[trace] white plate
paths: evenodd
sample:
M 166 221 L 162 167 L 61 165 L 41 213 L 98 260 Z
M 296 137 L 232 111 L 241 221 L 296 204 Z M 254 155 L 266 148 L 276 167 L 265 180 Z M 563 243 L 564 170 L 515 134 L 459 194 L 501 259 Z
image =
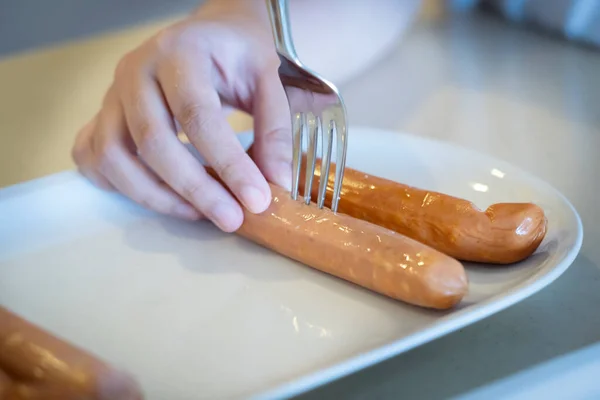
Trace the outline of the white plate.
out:
M 348 164 L 365 172 L 472 200 L 481 207 L 501 201 L 534 201 L 543 207 L 549 219 L 549 231 L 537 254 L 516 266 L 491 268 L 469 266 L 470 292 L 460 307 L 450 312 L 428 311 L 390 300 L 286 259 L 232 235 L 223 234 L 208 223 L 187 223 L 154 215 L 113 194 L 101 192 L 70 171 L 0 191 L 0 302 L 40 325 L 134 373 L 142 384 L 149 400 L 289 396 L 314 387 L 434 339 L 494 313 L 524 299 L 552 282 L 571 264 L 582 244 L 582 228 L 578 215 L 566 199 L 547 184 L 503 162 L 452 145 L 392 132 L 355 128 L 350 132 Z

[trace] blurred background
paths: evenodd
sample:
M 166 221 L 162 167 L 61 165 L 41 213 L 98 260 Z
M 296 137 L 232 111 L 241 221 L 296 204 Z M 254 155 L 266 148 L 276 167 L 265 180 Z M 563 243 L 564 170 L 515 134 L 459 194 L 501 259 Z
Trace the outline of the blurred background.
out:
M 97 111 L 104 93 L 111 82 L 113 70 L 120 57 L 161 28 L 168 25 L 201 4 L 203 0 L 59 0 L 49 1 L 27 0 L 0 0 L 0 187 L 6 186 L 73 167 L 69 153 L 76 132 Z M 579 68 L 594 70 L 597 60 L 592 51 L 575 49 L 579 44 L 568 43 L 549 28 L 561 28 L 571 16 L 563 8 L 577 0 L 528 0 L 528 7 L 536 6 L 533 21 L 544 28 L 533 33 L 508 21 L 518 18 L 513 9 L 523 0 L 488 0 L 487 4 L 502 10 L 509 20 L 480 11 L 474 19 L 471 11 L 477 0 L 400 0 L 408 4 L 420 3 L 417 21 L 402 16 L 382 17 L 382 24 L 398 24 L 399 41 L 390 45 L 392 49 L 372 71 L 346 71 L 356 80 L 340 82 L 347 101 L 352 122 L 387 128 L 409 130 L 450 138 L 448 133 L 439 132 L 437 126 L 423 126 L 419 119 L 432 112 L 423 107 L 436 107 L 456 94 L 448 92 L 456 85 L 446 85 L 449 74 L 460 81 L 469 80 L 465 89 L 492 82 L 491 77 L 506 79 L 503 83 L 519 97 L 529 84 L 537 88 L 544 78 L 558 84 L 566 79 L 567 109 L 580 114 L 590 106 L 595 90 L 578 91 L 582 85 L 598 86 L 597 80 L 580 73 Z M 600 6 L 588 7 L 587 20 L 598 20 L 587 25 L 599 31 L 591 34 L 600 37 Z M 246 115 L 234 114 L 229 120 L 237 131 L 251 127 L 251 120 Z M 471 112 L 482 107 L 472 102 L 474 93 L 462 92 L 459 98 Z M 533 80 L 522 73 L 530 67 L 540 69 Z M 576 73 L 565 73 L 557 69 L 557 62 Z M 327 62 L 323 62 L 317 69 L 327 76 Z M 351 53 L 353 43 L 350 37 L 346 46 Z M 390 107 L 395 107 L 394 119 L 389 116 Z M 415 73 L 422 79 L 405 79 Z M 544 92 L 536 89 L 532 93 L 534 97 Z M 551 96 L 542 98 L 544 102 L 554 101 Z M 493 61 L 503 56 L 501 65 Z M 590 4 L 589 0 L 580 0 L 580 4 Z M 591 64 L 584 60 L 592 56 Z
M 345 393 L 392 393 L 400 387 L 435 398 L 483 385 L 562 354 L 597 343 L 600 323 L 597 313 L 600 251 L 599 214 L 595 200 L 600 193 L 597 155 L 600 148 L 600 51 L 588 41 L 564 39 L 600 38 L 600 0 L 530 0 L 526 3 L 536 11 L 530 25 L 521 24 L 524 0 L 490 0 L 489 5 L 502 10 L 502 15 L 486 10 L 473 10 L 474 0 L 425 0 L 415 20 L 402 20 L 397 42 L 391 43 L 387 53 L 368 70 L 357 73 L 341 85 L 352 126 L 363 125 L 406 132 L 456 143 L 506 160 L 546 180 L 567 196 L 579 211 L 586 229 L 584 246 L 576 264 L 550 288 L 523 303 L 481 323 L 419 349 L 400 360 L 392 360 L 327 390 L 333 399 L 345 388 Z M 97 112 L 119 58 L 157 31 L 202 3 L 198 0 L 0 0 L 0 188 L 74 167 L 69 152 L 78 129 Z M 237 131 L 251 128 L 251 120 L 246 115 L 234 114 L 229 120 Z M 463 349 L 459 361 L 449 349 Z M 480 368 L 494 358 L 493 367 Z M 436 376 L 436 385 L 430 385 L 430 376 Z
M 73 167 L 69 152 L 76 132 L 98 109 L 104 93 L 110 84 L 114 67 L 121 57 L 159 29 L 168 25 L 200 5 L 203 0 L 60 0 L 50 1 L 22 0 L 18 1 L 0 0 L 0 187 L 13 184 Z M 377 66 L 369 81 L 363 84 L 361 78 L 340 85 L 346 95 L 352 122 L 397 129 L 433 130 L 414 121 L 425 112 L 426 101 L 438 101 L 449 88 L 440 84 L 452 70 L 460 80 L 470 77 L 469 87 L 482 82 L 482 73 L 491 74 L 500 66 L 486 63 L 502 54 L 507 57 L 501 73 L 513 77 L 531 63 L 524 59 L 528 43 L 537 50 L 547 46 L 557 46 L 551 52 L 537 53 L 544 59 L 553 53 L 562 64 L 572 44 L 565 45 L 561 37 L 539 39 L 543 31 L 530 34 L 514 27 L 503 19 L 487 15 L 481 18 L 465 17 L 465 10 L 470 10 L 477 2 L 472 0 L 422 0 L 416 22 L 411 18 L 398 17 L 398 23 L 389 18 L 381 23 L 398 24 L 399 40 L 392 44 L 392 52 L 384 57 L 388 68 L 394 68 L 398 76 L 391 76 L 384 63 Z M 535 17 L 550 27 L 560 26 L 564 21 L 557 19 L 561 6 L 573 0 L 530 1 L 529 5 L 536 2 L 543 5 Z M 251 128 L 251 120 L 245 115 L 235 114 L 229 119 L 237 131 Z M 391 80 L 398 93 L 410 93 L 410 97 L 391 94 L 381 85 Z M 588 79 L 569 76 L 570 93 L 583 83 L 577 80 Z M 540 60 L 536 67 L 547 72 L 553 60 Z M 398 103 L 395 119 L 391 119 L 388 111 L 393 101 Z M 516 2 L 491 0 L 488 4 L 500 6 Z M 373 96 L 361 96 L 356 90 L 365 86 L 364 92 L 378 97 L 373 103 Z M 421 80 L 404 79 L 412 73 L 420 74 Z M 484 25 L 487 32 L 493 32 L 497 36 L 483 35 L 478 38 Z M 327 75 L 327 62 L 316 69 Z M 356 77 L 357 71 L 348 71 L 349 76 Z M 600 28 L 600 12 L 596 12 L 599 23 L 594 25 Z M 410 31 L 405 41 L 404 30 Z M 401 0 L 409 4 L 420 2 Z M 364 71 L 359 77 L 369 75 Z M 563 55 L 556 53 L 559 48 Z
M 66 0 L 48 1 L 26 0 L 0 0 L 0 187 L 13 184 L 75 167 L 70 157 L 70 150 L 77 131 L 99 108 L 103 95 L 110 84 L 116 63 L 125 53 L 139 44 L 161 27 L 165 26 L 200 4 L 199 0 Z
M 96 34 L 154 21 L 160 21 L 187 13 L 200 5 L 204 0 L 130 0 L 126 1 L 114 0 L 58 0 L 50 1 L 28 0 L 1 0 L 0 5 L 0 57 L 5 57 L 12 54 L 83 38 Z
M 372 71 L 352 75 L 355 80 L 342 86 L 353 122 L 381 127 L 408 130 L 450 138 L 448 132 L 441 133 L 436 126 L 422 126 L 421 118 L 433 111 L 423 107 L 437 107 L 450 98 L 462 102 L 470 114 L 481 107 L 467 90 L 489 84 L 504 86 L 499 91 L 512 90 L 512 99 L 495 96 L 494 101 L 502 101 L 508 105 L 524 95 L 540 100 L 531 112 L 544 113 L 543 104 L 576 114 L 577 119 L 589 117 L 596 121 L 590 104 L 596 104 L 598 81 L 591 72 L 597 65 L 596 49 L 585 49 L 585 44 L 568 42 L 559 34 L 561 29 L 569 33 L 567 19 L 582 20 L 564 7 L 577 3 L 589 29 L 588 36 L 600 38 L 600 5 L 591 0 L 527 0 L 535 32 L 513 23 L 519 16 L 514 10 L 523 0 L 487 0 L 487 4 L 500 11 L 507 18 L 501 18 L 478 8 L 473 18 L 475 0 L 422 0 L 416 22 L 409 18 L 398 21 L 399 40 L 391 45 L 392 49 Z M 203 0 L 61 0 L 49 1 L 27 0 L 0 0 L 0 187 L 13 184 L 73 167 L 69 153 L 76 132 L 95 113 L 110 82 L 115 65 L 121 57 L 159 29 L 171 23 L 200 5 Z M 236 130 L 243 130 L 252 126 L 246 115 L 235 114 L 229 119 Z M 449 74 L 452 79 L 466 84 L 458 97 L 452 92 L 457 85 L 447 85 Z M 563 88 L 548 97 L 543 87 L 550 82 Z M 494 128 L 486 124 L 480 128 L 493 136 Z M 513 117 L 511 123 L 527 125 L 527 121 Z M 394 118 L 388 114 L 393 103 L 397 105 Z M 535 76 L 528 77 L 531 68 L 537 69 Z M 405 79 L 415 73 L 422 79 Z M 389 17 L 384 23 L 397 23 Z M 328 69 L 326 62 L 319 68 Z M 403 0 L 407 4 L 420 2 Z M 476 118 L 468 124 L 478 124 Z

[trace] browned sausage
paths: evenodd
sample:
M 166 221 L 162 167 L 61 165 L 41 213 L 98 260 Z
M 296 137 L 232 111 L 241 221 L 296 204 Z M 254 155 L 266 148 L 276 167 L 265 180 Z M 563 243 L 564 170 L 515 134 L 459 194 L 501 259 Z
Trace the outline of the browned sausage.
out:
M 427 246 L 390 230 L 343 214 L 336 214 L 327 209 L 318 209 L 315 204 L 307 205 L 300 201 L 293 201 L 288 192 L 271 184 L 273 198 L 270 207 L 262 214 L 253 214 L 245 211 L 243 224 L 236 233 L 265 247 L 316 269 L 346 280 L 381 294 L 415 305 L 437 309 L 448 309 L 459 303 L 467 291 L 468 281 L 464 268 L 458 261 Z
M 0 370 L 0 400 L 89 400 L 93 400 L 92 397 L 84 395 L 79 391 L 63 386 L 49 386 L 45 384 L 13 381 L 4 371 Z
M 112 368 L 88 353 L 69 344 L 21 318 L 0 306 L 0 369 L 4 370 L 12 379 L 39 385 L 37 389 L 31 386 L 30 391 L 39 390 L 48 390 L 61 391 L 65 393 L 79 393 L 80 399 L 92 399 L 137 400 L 142 398 L 140 391 L 134 381 L 126 375 Z
M 432 247 L 459 260 L 499 264 L 507 264 L 520 261 L 528 257 L 536 250 L 546 234 L 547 220 L 543 211 L 539 206 L 529 203 L 506 203 L 494 204 L 484 211 L 480 210 L 469 201 L 444 194 L 412 187 L 379 177 L 361 172 L 351 168 L 346 168 L 338 208 L 339 212 L 388 228 Z M 330 205 L 332 200 L 335 164 L 332 164 L 328 184 L 326 205 Z M 316 201 L 319 179 L 314 179 L 312 190 L 312 198 Z M 304 192 L 304 176 L 300 176 L 300 193 Z M 320 177 L 320 160 L 317 164 L 316 176 Z
M 8 396 L 12 388 L 12 380 L 0 367 L 0 400 L 9 400 Z
M 4 397 L 0 397 L 1 400 L 93 400 L 97 398 L 82 393 L 78 390 L 62 386 L 50 386 L 37 384 L 33 384 L 21 382 L 18 382 L 13 384 L 11 388 L 4 395 Z M 104 398 L 109 399 L 109 397 Z

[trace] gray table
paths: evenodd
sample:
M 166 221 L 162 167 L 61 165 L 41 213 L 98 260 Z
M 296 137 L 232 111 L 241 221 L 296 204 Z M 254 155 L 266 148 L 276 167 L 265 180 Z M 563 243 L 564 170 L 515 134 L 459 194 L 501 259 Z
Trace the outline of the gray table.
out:
M 600 342 L 600 227 L 596 201 L 600 193 L 600 162 L 597 156 L 600 144 L 600 53 L 510 26 L 490 16 L 458 15 L 450 19 L 419 22 L 391 54 L 375 68 L 342 88 L 352 125 L 369 125 L 452 141 L 507 160 L 550 182 L 573 202 L 583 220 L 585 235 L 582 252 L 569 270 L 552 285 L 527 300 L 481 322 L 364 371 L 307 394 L 302 398 L 444 398 L 474 393 L 474 397 L 492 398 L 515 391 L 534 390 L 546 386 L 545 398 L 566 398 L 558 390 L 595 390 L 595 398 L 600 398 L 600 380 L 589 377 L 599 376 Z M 125 52 L 158 27 L 151 25 L 81 42 L 9 57 L 0 62 L 0 186 L 73 167 L 68 150 L 77 129 L 95 112 L 112 75 L 112 65 Z M 40 35 L 21 36 L 23 49 L 36 45 L 34 38 L 42 36 L 45 43 L 66 39 L 71 34 L 115 27 L 126 20 L 140 19 L 134 9 L 121 6 L 117 23 L 107 13 L 88 27 L 71 23 L 54 32 L 49 28 Z M 144 6 L 145 17 L 164 17 L 162 2 L 151 1 Z M 188 8 L 195 0 L 179 0 L 177 7 Z M 0 50 L 15 50 L 19 44 L 0 45 Z M 71 22 L 76 8 L 68 8 Z M 11 16 L 13 27 L 22 26 Z M 6 32 L 4 38 L 20 39 Z M 471 392 L 480 387 L 484 392 Z

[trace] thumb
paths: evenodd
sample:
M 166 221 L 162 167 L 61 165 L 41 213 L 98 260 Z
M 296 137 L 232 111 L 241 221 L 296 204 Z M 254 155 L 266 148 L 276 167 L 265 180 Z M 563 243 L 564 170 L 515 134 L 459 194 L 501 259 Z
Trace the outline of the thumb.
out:
M 262 76 L 258 83 L 253 104 L 254 130 L 254 143 L 252 147 L 252 156 L 255 162 L 267 180 L 290 191 L 292 172 L 292 137 L 290 112 L 286 95 L 276 71 L 270 71 Z

